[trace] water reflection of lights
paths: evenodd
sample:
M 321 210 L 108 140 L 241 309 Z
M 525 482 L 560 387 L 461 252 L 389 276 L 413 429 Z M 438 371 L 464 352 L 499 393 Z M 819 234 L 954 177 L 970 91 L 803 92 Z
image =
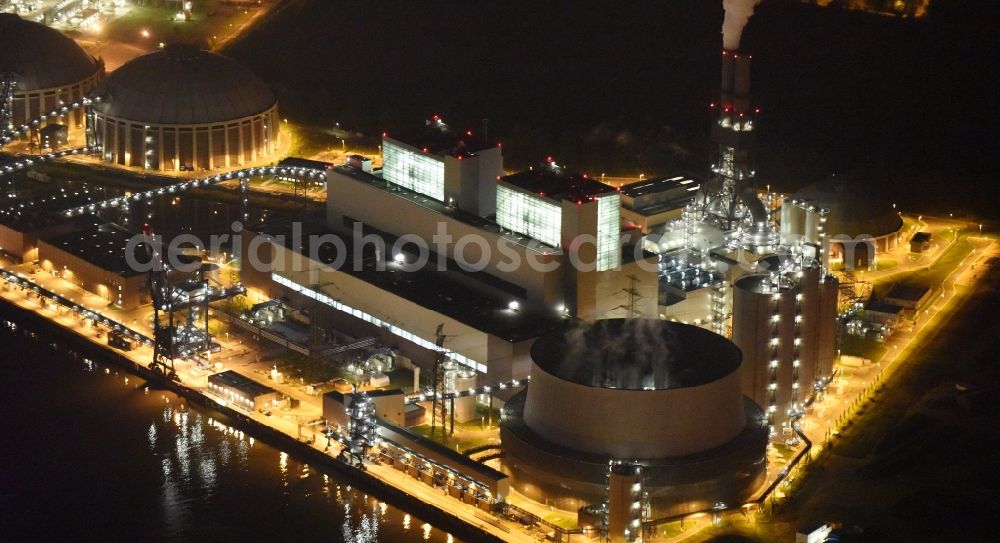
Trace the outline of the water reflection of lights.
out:
M 344 504 L 344 520 L 342 527 L 343 541 L 346 543 L 375 543 L 379 541 L 378 534 L 378 530 L 379 526 L 377 517 L 373 514 L 369 515 L 362 515 L 356 527 L 351 527 L 351 508 L 350 504 Z
M 281 473 L 283 477 L 287 475 L 288 454 L 283 451 L 279 452 L 279 468 Z M 287 486 L 287 481 L 284 481 L 285 486 Z
M 423 535 L 423 539 L 425 540 L 429 540 L 432 528 L 430 524 L 425 522 L 422 526 Z
M 403 520 L 403 527 L 406 531 L 410 528 L 411 518 L 410 514 L 405 514 Z

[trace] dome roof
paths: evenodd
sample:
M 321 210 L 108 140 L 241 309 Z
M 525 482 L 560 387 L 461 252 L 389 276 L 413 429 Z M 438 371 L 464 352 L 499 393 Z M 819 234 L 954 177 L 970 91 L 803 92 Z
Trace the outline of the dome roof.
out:
M 110 74 L 96 92 L 104 100 L 94 107 L 108 116 L 142 123 L 184 125 L 203 124 L 228 121 L 260 114 L 275 105 L 276 97 L 272 90 L 247 68 L 224 56 L 186 45 L 171 45 L 160 50 L 129 61 Z
M 18 15 L 10 13 L 0 13 L 0 73 L 11 72 L 18 75 L 17 92 L 21 93 L 31 91 L 66 86 L 79 82 L 93 75 L 98 69 L 97 62 L 91 57 L 72 39 L 58 31 L 42 24 L 22 19 Z
M 831 237 L 843 235 L 853 238 L 863 235 L 879 237 L 898 231 L 902 228 L 903 223 L 897 212 L 884 200 L 876 196 L 871 188 L 858 183 L 852 183 L 838 177 L 832 177 L 825 181 L 808 186 L 792 195 L 793 200 L 803 201 L 814 206 L 828 209 L 830 213 L 825 226 L 825 233 Z

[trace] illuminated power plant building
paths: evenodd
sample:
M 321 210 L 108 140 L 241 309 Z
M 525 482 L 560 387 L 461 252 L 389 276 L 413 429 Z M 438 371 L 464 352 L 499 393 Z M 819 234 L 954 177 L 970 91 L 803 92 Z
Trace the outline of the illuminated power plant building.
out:
M 504 468 L 511 473 L 514 486 L 528 497 L 569 511 L 605 501 L 609 464 L 625 463 L 641 471 L 642 521 L 707 509 L 719 503 L 742 504 L 762 482 L 766 471 L 765 451 L 768 435 L 761 409 L 740 391 L 741 352 L 729 340 L 702 328 L 656 319 L 613 319 L 573 325 L 539 338 L 532 348 L 531 385 L 504 405 L 501 427 Z M 608 511 L 617 511 L 616 503 L 608 503 Z
M 98 85 L 104 74 L 103 63 L 91 57 L 72 39 L 53 29 L 42 24 L 22 19 L 16 14 L 0 13 L 0 78 L 12 77 L 16 85 L 12 98 L 10 124 L 1 128 L 5 130 L 33 120 L 43 114 L 58 110 L 64 105 L 80 100 L 91 92 Z M 68 111 L 65 116 L 45 120 L 81 129 L 85 123 L 83 110 Z
M 382 177 L 396 185 L 426 196 L 460 210 L 482 217 L 488 217 L 496 212 L 496 192 L 491 182 L 503 174 L 503 158 L 500 146 L 488 146 L 476 143 L 477 139 L 468 132 L 457 137 L 450 133 L 450 128 L 436 116 L 428 122 L 429 128 L 419 147 L 411 145 L 384 135 L 382 145 L 383 162 Z
M 429 141 L 414 145 L 383 137 L 383 170 L 376 172 L 365 171 L 364 166 L 349 165 L 334 169 L 328 177 L 329 194 L 327 219 L 330 229 L 349 228 L 356 222 L 396 237 L 408 233 L 426 242 L 434 251 L 456 261 L 480 265 L 483 273 L 513 285 L 516 301 L 523 310 L 543 314 L 592 318 L 624 303 L 621 298 L 613 302 L 604 295 L 627 287 L 626 275 L 634 275 L 648 287 L 650 305 L 655 298 L 656 272 L 644 272 L 636 264 L 636 251 L 622 252 L 619 192 L 604 184 L 561 167 L 551 160 L 534 169 L 504 177 L 499 146 L 483 145 L 467 134 L 453 135 L 439 119 L 432 120 Z M 446 243 L 435 243 L 440 227 L 452 238 Z M 653 258 L 640 250 L 638 258 Z M 523 265 L 510 266 L 512 257 Z M 584 243 L 571 243 L 579 237 Z M 648 314 L 656 310 L 649 305 Z
M 383 169 L 372 169 L 370 161 L 357 157 L 326 172 L 328 196 L 325 223 L 302 232 L 303 239 L 312 233 L 336 235 L 348 242 L 345 247 L 310 247 L 289 242 L 292 225 L 273 223 L 250 228 L 254 233 L 274 239 L 256 250 L 261 261 L 270 263 L 262 272 L 247 270 L 243 278 L 247 285 L 273 298 L 284 296 L 326 309 L 325 321 L 358 337 L 375 335 L 426 367 L 435 351 L 446 350 L 452 362 L 499 382 L 526 377 L 530 368 L 528 350 L 536 337 L 565 319 L 655 314 L 657 291 L 656 256 L 621 241 L 619 192 L 605 184 L 568 171 L 551 161 L 527 172 L 504 176 L 499 146 L 485 144 L 467 133 L 457 133 L 435 118 L 423 140 L 406 142 L 385 136 Z M 445 350 L 435 345 L 438 324 L 448 336 Z M 571 243 L 578 235 L 585 243 Z M 423 255 L 419 243 L 430 251 Z
M 709 105 L 713 112 L 712 139 L 718 144 L 718 157 L 712 168 L 713 176 L 681 210 L 678 216 L 651 230 L 645 238 L 646 247 L 660 254 L 661 277 L 659 312 L 661 318 L 701 326 L 731 338 L 744 354 L 740 371 L 741 391 L 764 408 L 766 422 L 775 436 L 792 430 L 791 422 L 803 414 L 809 397 L 828 383 L 836 353 L 838 282 L 827 270 L 843 256 L 843 247 L 830 241 L 835 230 L 846 229 L 853 217 L 863 217 L 852 229 L 873 227 L 883 247 L 892 247 L 889 239 L 899 227 L 897 215 L 857 213 L 853 211 L 878 205 L 858 202 L 870 196 L 862 192 L 831 198 L 828 189 L 808 188 L 790 199 L 757 193 L 751 155 L 757 110 L 750 100 L 750 55 L 728 50 L 722 52 L 722 78 L 718 100 Z
M 732 296 L 730 286 L 741 275 L 752 269 L 761 256 L 785 252 L 799 252 L 798 248 L 784 247 L 775 226 L 776 221 L 759 197 L 754 182 L 751 151 L 754 145 L 755 118 L 759 110 L 752 105 L 750 93 L 750 55 L 724 49 L 721 56 L 722 72 L 718 99 L 709 105 L 713 113 L 712 138 L 717 144 L 718 153 L 711 169 L 712 177 L 700 186 L 692 200 L 682 207 L 678 217 L 652 230 L 645 240 L 646 248 L 661 255 L 661 286 L 659 315 L 664 318 L 705 326 L 723 335 L 731 334 Z
M 256 162 L 272 155 L 278 145 L 279 131 L 276 97 L 272 90 L 250 71 L 227 57 L 186 45 L 168 45 L 163 49 L 131 60 L 110 74 L 94 93 L 102 99 L 92 105 L 90 126 L 94 143 L 103 146 L 103 159 L 121 165 L 159 171 L 196 171 L 229 168 Z
M 701 183 L 687 176 L 675 176 L 642 180 L 621 186 L 621 214 L 624 225 L 638 230 L 644 234 L 648 234 L 656 228 L 681 217 L 684 207 L 689 204 L 701 187 Z
M 561 267 L 564 278 L 563 301 L 559 305 L 566 312 L 586 320 L 597 318 L 600 311 L 599 273 L 617 269 L 621 263 L 622 253 L 620 195 L 615 189 L 582 175 L 570 173 L 550 160 L 539 168 L 500 178 L 496 186 L 497 202 L 497 223 L 503 228 L 562 249 L 564 259 Z

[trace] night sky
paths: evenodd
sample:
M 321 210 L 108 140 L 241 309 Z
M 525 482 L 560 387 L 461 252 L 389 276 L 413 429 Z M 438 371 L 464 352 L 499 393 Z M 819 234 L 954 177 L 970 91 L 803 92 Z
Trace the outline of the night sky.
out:
M 378 3 L 305 0 L 291 5 L 226 52 L 251 66 L 280 90 L 283 112 L 300 122 L 323 125 L 336 122 L 371 137 L 385 131 L 397 134 L 420 126 L 425 118 L 438 113 L 457 127 L 479 130 L 484 117 L 490 118 L 490 138 L 504 141 L 508 165 L 522 168 L 552 154 L 580 170 L 626 174 L 655 171 L 705 174 L 711 155 L 707 107 L 718 79 L 722 3 L 699 0 L 574 3 L 574 10 L 553 2 L 490 2 Z M 974 189 L 989 190 L 999 168 L 988 128 L 997 110 L 988 76 L 993 63 L 987 0 L 936 0 L 928 18 L 916 21 L 804 5 L 794 0 L 768 0 L 759 6 L 744 35 L 743 48 L 754 55 L 754 97 L 762 109 L 757 162 L 760 183 L 791 190 L 834 173 L 849 175 L 913 208 L 938 212 L 969 210 L 992 215 L 994 207 Z

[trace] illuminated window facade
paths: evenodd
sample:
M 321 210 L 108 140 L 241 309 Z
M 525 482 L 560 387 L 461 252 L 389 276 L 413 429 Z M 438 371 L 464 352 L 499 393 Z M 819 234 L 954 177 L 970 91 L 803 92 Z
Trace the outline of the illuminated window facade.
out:
M 444 201 L 445 194 L 445 180 L 444 163 L 441 159 L 408 147 L 389 139 L 383 139 L 383 166 L 382 175 L 385 180 L 439 201 Z
M 596 270 L 601 271 L 618 268 L 620 260 L 620 211 L 621 207 L 620 194 L 616 192 L 598 197 L 597 202 L 597 263 Z
M 512 231 L 529 236 L 542 242 L 554 246 L 559 246 L 561 233 L 561 207 L 543 198 L 526 193 L 498 183 L 497 188 L 497 223 L 503 227 Z

